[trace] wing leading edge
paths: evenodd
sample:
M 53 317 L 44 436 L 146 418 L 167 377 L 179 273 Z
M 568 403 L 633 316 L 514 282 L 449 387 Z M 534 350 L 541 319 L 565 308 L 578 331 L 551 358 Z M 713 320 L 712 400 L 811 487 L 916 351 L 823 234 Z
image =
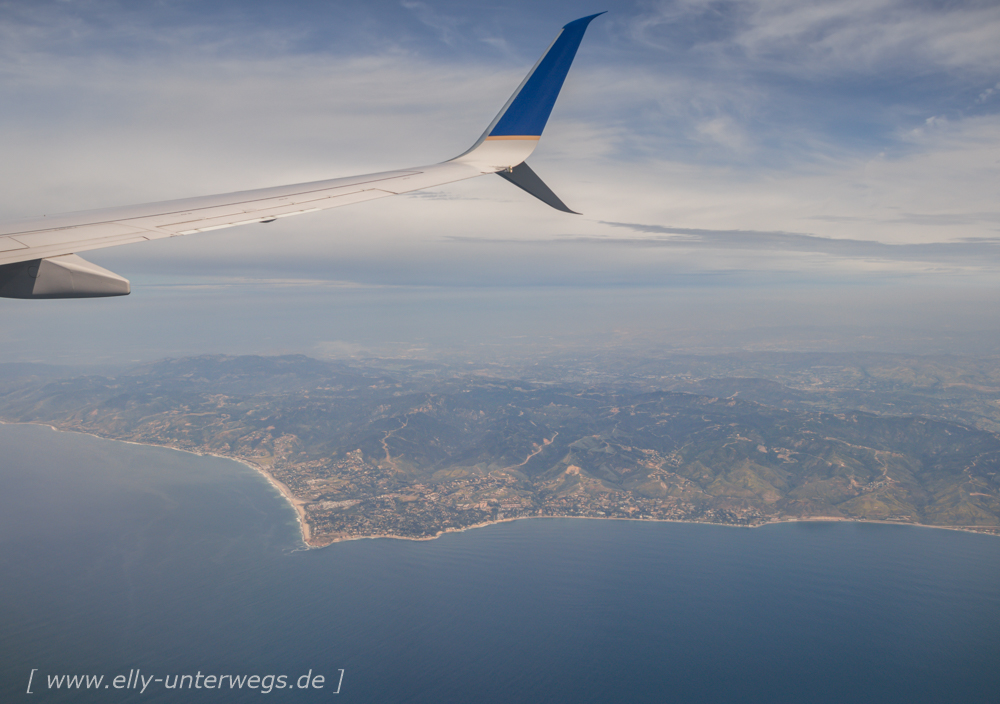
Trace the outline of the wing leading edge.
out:
M 82 259 L 77 253 L 94 249 L 209 231 L 243 224 L 272 222 L 277 219 L 410 192 L 501 171 L 505 178 L 554 207 L 572 213 L 524 163 L 537 144 L 586 29 L 598 13 L 567 24 L 473 147 L 454 159 L 437 164 L 387 172 L 225 194 L 82 212 L 12 222 L 0 225 L 0 298 L 71 298 L 127 295 L 131 291 L 128 280 Z

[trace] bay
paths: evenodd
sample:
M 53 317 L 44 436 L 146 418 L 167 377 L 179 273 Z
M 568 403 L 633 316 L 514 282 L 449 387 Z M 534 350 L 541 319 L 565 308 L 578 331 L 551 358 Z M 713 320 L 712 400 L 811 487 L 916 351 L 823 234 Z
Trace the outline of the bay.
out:
M 678 702 L 766 701 L 771 702 L 996 702 L 1000 696 L 1000 543 L 996 537 L 914 527 L 857 523 L 799 523 L 744 529 L 707 525 L 571 519 L 535 519 L 506 523 L 426 541 L 360 540 L 307 551 L 301 543 L 294 512 L 262 477 L 237 462 L 22 425 L 0 425 L 0 644 L 2 701 L 242 701 L 274 698 L 291 701 L 435 702 L 583 701 Z M 285 676 L 285 688 L 172 690 L 151 681 L 145 692 L 110 684 L 137 671 L 154 679 L 187 674 Z M 47 677 L 62 674 L 104 675 L 99 690 L 49 689 Z M 325 678 L 321 688 L 294 686 L 309 671 Z M 25 693 L 33 670 L 33 695 Z

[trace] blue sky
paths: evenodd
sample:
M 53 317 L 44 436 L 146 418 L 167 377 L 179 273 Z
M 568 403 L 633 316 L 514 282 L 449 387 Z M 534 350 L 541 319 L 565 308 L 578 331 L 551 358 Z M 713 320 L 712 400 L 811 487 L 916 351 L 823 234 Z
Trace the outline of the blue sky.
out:
M 516 2 L 478 6 L 455 2 L 0 2 L 0 121 L 7 158 L 0 172 L 3 219 L 291 183 L 440 161 L 471 145 L 563 23 L 594 11 L 610 10 L 592 25 L 531 165 L 580 217 L 558 214 L 493 177 L 276 223 L 90 253 L 89 258 L 133 280 L 133 295 L 120 301 L 0 302 L 8 337 L 5 359 L 142 358 L 201 351 L 260 352 L 376 349 L 379 344 L 489 337 L 675 336 L 676 331 L 731 332 L 725 344 L 739 346 L 739 330 L 822 324 L 932 331 L 946 325 L 992 329 L 1000 261 L 1000 8 L 995 3 L 853 2 Z M 243 333 L 246 327 L 281 332 L 274 335 Z

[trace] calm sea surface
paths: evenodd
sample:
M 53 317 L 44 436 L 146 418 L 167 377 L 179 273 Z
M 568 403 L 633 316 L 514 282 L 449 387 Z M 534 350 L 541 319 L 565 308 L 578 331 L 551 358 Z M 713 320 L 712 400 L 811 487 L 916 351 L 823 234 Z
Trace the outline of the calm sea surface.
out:
M 1000 538 L 948 531 L 868 524 L 786 524 L 751 530 L 702 525 L 555 519 L 518 521 L 423 542 L 369 539 L 302 551 L 293 512 L 262 478 L 235 462 L 51 431 L 39 426 L 0 426 L 0 679 L 0 700 L 124 702 L 248 701 L 429 702 L 1000 702 Z M 168 689 L 152 680 L 145 690 L 113 687 L 138 669 L 143 679 L 202 674 L 285 676 L 285 689 L 254 689 Z M 63 674 L 104 675 L 99 690 L 50 689 L 47 678 Z M 297 689 L 308 671 L 326 678 L 321 688 Z M 33 668 L 32 695 L 25 694 Z

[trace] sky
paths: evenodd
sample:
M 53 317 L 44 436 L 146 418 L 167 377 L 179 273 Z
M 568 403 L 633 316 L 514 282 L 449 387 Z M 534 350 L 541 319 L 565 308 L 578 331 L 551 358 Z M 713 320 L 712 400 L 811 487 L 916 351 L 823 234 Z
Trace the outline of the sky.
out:
M 409 195 L 258 225 L 91 252 L 85 258 L 131 279 L 134 293 L 122 299 L 0 302 L 1 360 L 95 363 L 203 353 L 302 353 L 327 356 L 596 345 L 657 349 L 849 349 L 1000 354 L 1000 5 L 994 2 L 949 2 L 744 0 L 733 2 L 510 2 L 485 6 L 455 2 L 235 2 L 0 1 L 0 128 L 6 157 L 0 165 L 0 220 L 294 183 L 444 161 L 472 144 L 564 23 L 607 9 L 590 27 L 530 166 L 579 216 L 556 212 L 492 175 Z

